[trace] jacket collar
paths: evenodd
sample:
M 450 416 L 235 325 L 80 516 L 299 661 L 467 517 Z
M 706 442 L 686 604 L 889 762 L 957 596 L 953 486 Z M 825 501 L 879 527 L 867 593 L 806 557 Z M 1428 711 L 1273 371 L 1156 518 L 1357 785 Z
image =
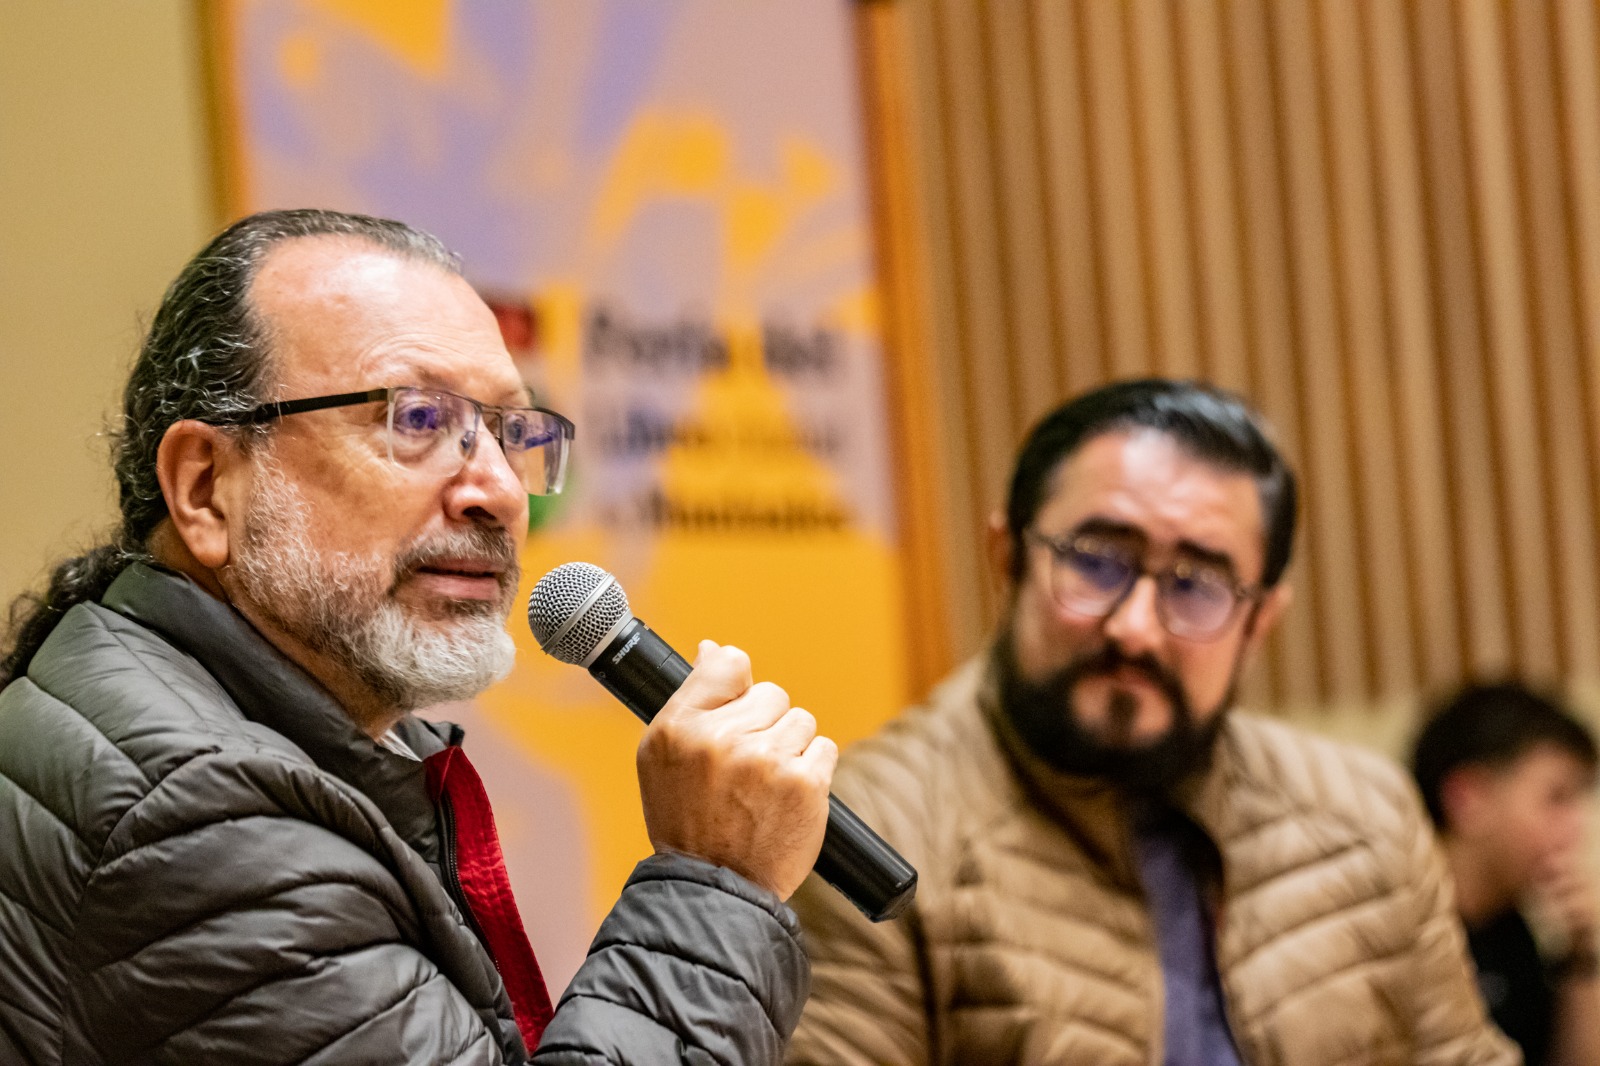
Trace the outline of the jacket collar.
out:
M 1044 762 L 1028 748 L 1000 706 L 998 679 L 992 653 L 986 656 L 978 692 L 978 703 L 1024 792 L 1083 846 L 1090 855 L 1124 885 L 1134 886 L 1140 883 L 1131 848 L 1131 826 L 1139 802 L 1109 781 L 1065 773 Z M 1208 768 L 1184 781 L 1170 798 L 1174 807 L 1193 821 L 1208 836 L 1221 855 L 1221 844 L 1227 838 L 1228 786 L 1234 760 L 1231 723 L 1224 724 Z
M 279 733 L 300 748 L 317 766 L 361 791 L 379 807 L 395 830 L 414 847 L 433 836 L 435 814 L 426 789 L 424 764 L 390 752 L 362 733 L 329 692 L 261 635 L 241 614 L 182 574 L 153 564 L 133 563 L 112 584 L 102 600 L 103 605 L 150 628 L 198 661 L 228 694 L 246 718 Z M 407 714 L 395 730 L 422 760 L 461 740 L 461 730 L 454 725 L 433 726 Z

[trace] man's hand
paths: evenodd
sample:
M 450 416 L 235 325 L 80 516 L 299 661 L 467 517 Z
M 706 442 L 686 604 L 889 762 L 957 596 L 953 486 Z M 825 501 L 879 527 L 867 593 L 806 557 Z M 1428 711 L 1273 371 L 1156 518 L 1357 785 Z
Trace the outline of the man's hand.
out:
M 1579 848 L 1574 847 L 1553 858 L 1537 883 L 1540 909 L 1555 925 L 1564 937 L 1568 956 L 1575 959 L 1588 959 L 1591 971 L 1596 950 L 1597 912 L 1594 886 L 1586 871 Z
M 703 640 L 692 673 L 648 727 L 638 749 L 637 763 L 647 832 L 656 850 L 692 855 L 726 867 L 787 899 L 810 872 L 821 846 L 828 810 L 828 792 L 838 755 L 836 744 L 817 734 L 815 718 L 804 710 L 791 707 L 787 693 L 772 683 L 753 684 L 749 657 L 739 649 Z
M 1549 1062 L 1556 1066 L 1597 1066 L 1600 1062 L 1600 983 L 1596 979 L 1596 934 L 1597 916 L 1594 887 L 1584 864 L 1581 844 L 1576 844 L 1555 856 L 1541 872 L 1535 887 L 1539 911 L 1565 935 L 1565 956 L 1558 966 L 1558 986 L 1552 1026 Z

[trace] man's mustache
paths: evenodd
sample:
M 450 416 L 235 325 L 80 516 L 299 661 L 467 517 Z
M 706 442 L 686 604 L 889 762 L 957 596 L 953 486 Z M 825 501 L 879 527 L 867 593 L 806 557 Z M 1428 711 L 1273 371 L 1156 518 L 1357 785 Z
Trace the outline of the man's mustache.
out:
M 1166 695 L 1174 707 L 1186 706 L 1186 699 L 1180 679 L 1150 654 L 1129 655 L 1118 645 L 1108 642 L 1095 651 L 1073 661 L 1064 671 L 1075 683 L 1095 676 L 1109 676 L 1123 670 L 1131 670 L 1142 675 Z
M 483 562 L 497 571 L 500 588 L 515 590 L 520 579 L 520 564 L 516 545 L 510 533 L 502 528 L 477 525 L 465 529 L 447 532 L 409 546 L 397 557 L 394 568 L 396 585 L 421 570 L 441 561 L 458 560 L 464 557 Z

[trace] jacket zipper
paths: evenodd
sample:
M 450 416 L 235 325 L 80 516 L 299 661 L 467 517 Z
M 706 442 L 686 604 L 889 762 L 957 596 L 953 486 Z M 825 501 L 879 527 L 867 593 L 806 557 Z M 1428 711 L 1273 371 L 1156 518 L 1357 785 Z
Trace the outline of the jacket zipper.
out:
M 453 807 L 447 795 L 440 793 L 438 806 L 441 832 L 440 852 L 441 864 L 447 895 L 455 902 L 467 925 L 490 960 L 502 982 L 502 994 L 512 1010 L 512 1020 L 519 1030 L 515 1004 L 511 1001 L 509 988 L 505 984 L 499 961 L 466 898 L 460 879 L 456 843 L 456 827 Z
M 1212 953 L 1217 973 L 1219 995 L 1224 1019 L 1228 1026 L 1236 1053 L 1242 1066 L 1252 1066 L 1253 1057 L 1245 1039 L 1236 1023 L 1222 956 L 1224 928 L 1229 911 L 1228 902 L 1232 898 L 1228 886 L 1228 867 L 1221 853 L 1221 847 L 1217 846 L 1219 862 L 1218 899 L 1212 918 Z
M 1213 951 L 1217 972 L 1219 995 L 1224 1019 L 1227 1023 L 1236 1053 L 1242 1066 L 1252 1066 L 1253 1059 L 1234 1017 L 1233 1006 L 1229 992 L 1219 949 L 1222 941 L 1222 927 L 1223 917 L 1219 913 L 1213 933 Z
M 445 876 L 445 889 L 497 969 L 498 965 L 466 897 L 460 881 L 458 861 L 456 850 L 456 830 L 453 807 L 447 795 L 440 795 L 439 800 L 439 809 L 441 828 L 441 867 Z

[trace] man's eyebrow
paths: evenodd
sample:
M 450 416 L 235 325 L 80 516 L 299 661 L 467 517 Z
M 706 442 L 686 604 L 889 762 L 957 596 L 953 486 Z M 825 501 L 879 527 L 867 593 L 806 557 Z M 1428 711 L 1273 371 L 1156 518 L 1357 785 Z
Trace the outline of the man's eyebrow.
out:
M 488 406 L 507 408 L 531 408 L 536 406 L 534 391 L 532 387 L 524 383 L 517 390 L 504 393 L 504 399 L 498 402 L 492 401 L 482 401 Z
M 1089 535 L 1138 541 L 1142 544 L 1148 544 L 1148 538 L 1144 531 L 1137 526 L 1102 516 L 1091 516 L 1078 523 L 1070 532 L 1070 536 Z
M 1137 526 L 1104 516 L 1092 516 L 1079 523 L 1072 531 L 1073 536 L 1086 534 L 1136 542 L 1146 549 L 1149 544 L 1149 538 L 1145 531 Z M 1238 569 L 1232 557 L 1228 553 L 1188 539 L 1178 541 L 1176 554 L 1225 570 L 1237 581 Z
M 438 375 L 424 366 L 407 362 L 389 370 L 377 383 L 381 386 L 395 387 L 412 386 L 449 391 L 453 391 Z
M 390 385 L 412 385 L 464 395 L 434 372 L 420 365 L 407 365 L 396 372 L 401 375 L 411 375 L 404 380 L 394 380 Z M 531 385 L 522 382 L 517 390 L 504 393 L 502 401 L 484 400 L 480 401 L 490 406 L 531 407 L 535 406 L 535 393 Z
M 1225 570 L 1237 581 L 1238 572 L 1232 557 L 1225 552 L 1186 540 L 1181 540 L 1177 547 L 1177 553 L 1194 559 L 1200 562 Z

